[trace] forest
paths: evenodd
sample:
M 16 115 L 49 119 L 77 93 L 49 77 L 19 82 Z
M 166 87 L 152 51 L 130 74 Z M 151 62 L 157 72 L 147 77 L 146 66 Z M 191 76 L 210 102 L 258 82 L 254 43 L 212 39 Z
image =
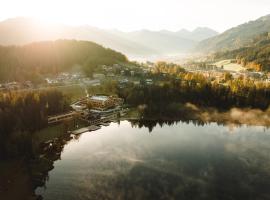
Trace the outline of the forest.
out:
M 213 107 L 221 111 L 224 111 L 234 107 L 241 108 L 257 108 L 265 111 L 269 106 L 270 102 L 270 84 L 263 82 L 259 82 L 249 79 L 240 78 L 234 79 L 227 74 L 224 74 L 224 83 L 219 83 L 205 78 L 202 74 L 186 72 L 179 66 L 175 66 L 173 67 L 164 63 L 160 63 L 153 69 L 151 77 L 157 83 L 152 85 L 148 85 L 143 82 L 139 85 L 130 85 L 123 89 L 118 89 L 118 95 L 125 99 L 127 104 L 137 107 L 141 107 L 144 116 L 154 116 L 158 118 L 171 117 L 177 117 L 181 116 L 181 104 L 190 103 L 203 107 Z M 166 71 L 166 76 L 163 75 Z
M 184 69 L 177 65 L 173 65 L 162 62 L 160 62 L 153 68 L 151 73 L 141 79 L 140 84 L 135 84 L 130 82 L 123 87 L 114 80 L 104 82 L 102 85 L 89 88 L 89 93 L 92 94 L 99 92 L 106 94 L 117 94 L 126 101 L 124 102 L 132 108 L 137 108 L 143 118 L 148 117 L 158 119 L 182 119 L 185 113 L 184 106 L 186 103 L 190 103 L 202 108 L 213 108 L 219 111 L 224 112 L 234 108 L 247 108 L 265 110 L 269 109 L 270 99 L 270 84 L 262 81 L 255 81 L 251 79 L 241 77 L 234 79 L 229 73 L 225 73 L 222 83 L 218 82 L 214 80 L 210 80 L 199 73 L 186 72 Z M 149 79 L 153 80 L 153 84 L 148 85 L 144 79 Z
M 110 49 L 107 49 L 95 43 L 87 41 L 65 40 L 58 40 L 56 41 L 49 41 L 32 43 L 24 46 L 0 46 L 0 82 L 15 81 L 25 81 L 40 82 L 43 80 L 42 76 L 47 75 L 53 75 L 71 70 L 74 66 L 79 66 L 79 70 L 84 72 L 86 75 L 91 76 L 93 69 L 99 65 L 105 64 L 109 65 L 111 64 L 128 62 L 126 57 L 122 54 Z
M 36 131 L 41 129 L 47 126 L 47 119 L 48 115 L 52 115 L 64 112 L 69 110 L 69 105 L 68 98 L 60 92 L 56 90 L 44 90 L 39 92 L 20 92 L 0 93 L 0 158 L 8 156 L 10 157 L 15 156 L 21 153 L 25 154 L 28 151 L 24 148 L 29 148 L 30 143 L 31 139 L 31 135 Z

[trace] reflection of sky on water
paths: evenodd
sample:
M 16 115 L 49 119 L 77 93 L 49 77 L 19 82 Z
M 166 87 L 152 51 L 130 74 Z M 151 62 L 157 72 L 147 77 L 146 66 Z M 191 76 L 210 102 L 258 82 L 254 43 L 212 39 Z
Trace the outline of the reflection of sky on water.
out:
M 257 176 L 261 173 L 265 176 L 270 176 L 268 172 L 270 150 L 269 146 L 270 138 L 269 131 L 261 127 L 233 127 L 219 126 L 213 123 L 203 126 L 196 126 L 192 124 L 179 123 L 172 126 L 165 125 L 161 127 L 157 125 L 150 134 L 147 128 L 132 128 L 130 123 L 125 121 L 120 124 L 112 124 L 99 130 L 81 135 L 79 139 L 71 141 L 65 147 L 60 160 L 55 162 L 55 169 L 50 172 L 50 177 L 45 189 L 38 189 L 37 192 L 42 194 L 46 199 L 133 199 L 132 197 L 139 199 L 155 199 L 165 195 L 163 199 L 176 198 L 188 199 L 205 197 L 205 199 L 215 196 L 222 200 L 223 196 L 219 196 L 219 190 L 225 190 L 215 185 L 223 185 L 226 189 L 226 195 L 244 197 L 246 189 L 251 190 L 249 196 L 256 195 L 256 179 L 251 181 L 248 175 L 253 176 L 252 172 L 255 168 Z M 238 187 L 236 192 L 232 187 Z

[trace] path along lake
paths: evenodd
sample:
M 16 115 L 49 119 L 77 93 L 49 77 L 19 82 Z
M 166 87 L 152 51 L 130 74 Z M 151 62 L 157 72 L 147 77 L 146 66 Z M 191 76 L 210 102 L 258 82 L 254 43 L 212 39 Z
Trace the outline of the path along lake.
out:
M 153 129 L 143 126 L 139 126 L 127 121 L 122 121 L 118 123 L 113 123 L 96 131 L 83 133 L 79 138 L 70 140 L 64 147 L 59 160 L 55 161 L 53 170 L 49 172 L 49 176 L 45 187 L 36 188 L 36 194 L 40 194 L 45 200 L 63 199 L 67 200 L 80 199 L 84 200 L 121 199 L 145 199 L 149 200 L 166 199 L 246 199 L 270 199 L 270 131 L 266 128 L 258 126 L 241 126 L 237 127 L 218 125 L 214 123 L 203 125 L 180 122 L 171 125 L 165 124 L 157 124 Z

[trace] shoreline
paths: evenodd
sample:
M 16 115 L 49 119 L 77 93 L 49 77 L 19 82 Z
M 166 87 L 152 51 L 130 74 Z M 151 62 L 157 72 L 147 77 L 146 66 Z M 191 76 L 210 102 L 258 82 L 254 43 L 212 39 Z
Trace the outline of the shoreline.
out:
M 138 121 L 142 120 L 151 121 L 184 121 L 182 122 L 189 121 L 195 121 L 203 123 L 214 123 L 221 124 L 227 126 L 245 125 L 250 126 L 259 126 L 270 127 L 270 108 L 264 111 L 259 109 L 243 108 L 236 108 L 236 107 L 228 109 L 229 110 L 220 111 L 215 108 L 211 107 L 198 107 L 195 105 L 188 103 L 186 103 L 181 109 L 177 117 L 159 116 L 152 114 L 143 117 L 139 116 L 138 110 L 136 116 L 126 117 L 122 117 L 121 120 L 134 120 Z

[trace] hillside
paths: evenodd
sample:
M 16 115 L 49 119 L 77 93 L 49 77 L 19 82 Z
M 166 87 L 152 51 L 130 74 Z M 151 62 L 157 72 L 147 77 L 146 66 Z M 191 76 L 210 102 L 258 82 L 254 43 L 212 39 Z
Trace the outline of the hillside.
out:
M 237 59 L 237 62 L 248 68 L 258 71 L 270 71 L 270 33 L 266 32 L 255 37 L 253 39 L 250 43 L 248 47 L 243 47 L 235 50 L 219 52 L 214 54 L 214 59 Z
M 175 32 L 166 30 L 156 31 L 143 30 L 130 32 L 127 33 L 123 32 L 121 33 L 122 37 L 127 38 L 132 41 L 140 43 L 141 45 L 146 44 L 152 48 L 157 50 L 163 55 L 169 54 L 173 54 L 181 52 L 186 52 L 190 50 L 200 41 L 204 39 L 209 38 L 218 34 L 217 32 L 211 29 L 207 28 L 197 28 L 192 31 L 185 30 L 183 29 L 179 31 Z
M 128 62 L 124 55 L 113 50 L 104 48 L 101 46 L 92 42 L 85 41 L 65 40 L 56 40 L 58 41 L 39 42 L 21 46 L 0 46 L 0 82 L 11 81 L 38 80 L 40 76 L 50 74 L 56 74 L 60 72 L 64 72 L 69 70 L 76 65 L 80 66 L 80 70 L 91 76 L 91 73 L 96 66 L 102 64 L 111 64 L 123 62 Z
M 122 38 L 141 45 L 144 45 L 156 51 L 156 55 L 163 55 L 174 54 L 184 52 L 186 52 L 192 49 L 196 43 L 195 41 L 182 37 L 181 37 L 173 32 L 167 31 L 157 31 L 143 30 L 139 30 L 141 31 L 125 32 L 118 32 L 117 34 Z
M 176 54 L 188 52 L 190 50 L 201 40 L 211 37 L 217 34 L 215 31 L 207 28 L 199 28 L 192 31 L 187 31 L 186 34 L 182 34 L 182 32 L 160 31 L 138 30 L 140 31 L 127 32 L 110 30 L 105 30 L 89 26 L 80 26 L 76 27 L 59 24 L 50 24 L 42 22 L 29 18 L 13 18 L 0 22 L 0 45 L 22 45 L 38 41 L 64 39 L 72 39 L 93 41 L 106 47 L 114 49 L 123 53 L 131 58 L 144 57 L 160 55 Z
M 195 49 L 195 51 L 204 52 L 212 52 L 217 51 L 232 50 L 237 49 L 243 47 L 249 46 L 255 36 L 261 34 L 270 30 L 270 15 L 269 15 L 262 17 L 254 21 L 251 21 L 228 30 L 221 34 L 211 38 L 204 40 L 199 43 Z

